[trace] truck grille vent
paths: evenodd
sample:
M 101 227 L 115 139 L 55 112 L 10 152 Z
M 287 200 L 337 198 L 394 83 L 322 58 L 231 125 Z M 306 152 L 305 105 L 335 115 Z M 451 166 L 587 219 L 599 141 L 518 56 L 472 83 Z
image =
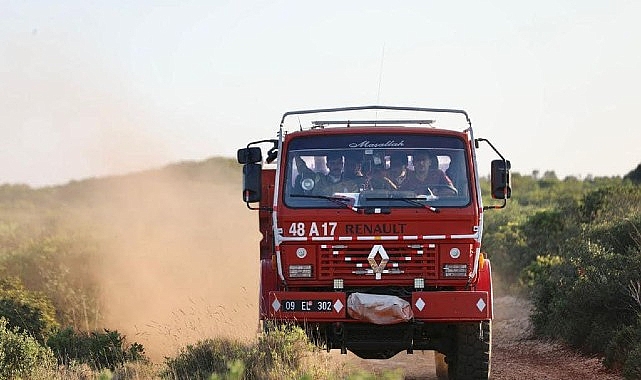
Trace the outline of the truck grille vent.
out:
M 396 245 L 384 244 L 384 251 L 388 258 L 387 263 L 380 269 L 383 277 L 396 279 L 403 278 L 411 279 L 415 278 L 436 279 L 438 275 L 437 258 L 437 244 L 416 245 L 400 244 Z M 340 245 L 336 246 L 328 245 L 320 248 L 320 256 L 319 279 L 350 278 L 355 278 L 367 276 L 376 276 L 375 271 L 368 258 L 372 250 L 373 245 Z M 383 259 L 382 254 L 375 252 L 374 257 L 375 266 L 381 266 Z

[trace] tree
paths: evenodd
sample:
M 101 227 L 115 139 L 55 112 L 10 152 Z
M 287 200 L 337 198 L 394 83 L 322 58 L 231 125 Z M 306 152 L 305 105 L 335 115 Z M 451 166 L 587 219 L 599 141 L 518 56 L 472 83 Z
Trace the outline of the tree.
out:
M 641 184 L 641 164 L 639 164 L 636 168 L 624 176 L 624 180 L 629 180 L 633 183 L 637 184 Z
M 44 342 L 49 333 L 54 329 L 58 327 L 58 323 L 55 318 L 55 310 L 51 302 L 44 294 L 27 290 L 22 284 L 19 279 L 13 278 L 5 278 L 0 280 L 0 317 L 5 319 L 7 325 L 17 331 L 26 333 L 32 336 L 40 342 Z

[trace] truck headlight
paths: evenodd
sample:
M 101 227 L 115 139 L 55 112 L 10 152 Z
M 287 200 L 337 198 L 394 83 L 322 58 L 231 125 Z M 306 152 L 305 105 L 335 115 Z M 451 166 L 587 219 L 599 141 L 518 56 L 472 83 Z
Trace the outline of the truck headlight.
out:
M 301 259 L 305 258 L 307 256 L 307 252 L 306 248 L 302 247 L 299 247 L 296 251 L 296 256 Z
M 443 267 L 443 273 L 444 277 L 466 277 L 467 275 L 467 264 L 445 264 Z
M 289 277 L 292 278 L 311 278 L 312 276 L 312 265 L 290 265 L 289 268 Z

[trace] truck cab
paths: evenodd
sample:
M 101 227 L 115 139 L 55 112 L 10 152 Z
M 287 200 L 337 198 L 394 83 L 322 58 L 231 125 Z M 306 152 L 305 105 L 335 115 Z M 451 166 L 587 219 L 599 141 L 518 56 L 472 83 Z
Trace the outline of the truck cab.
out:
M 350 351 L 362 358 L 389 358 L 402 351 L 435 350 L 444 374 L 453 379 L 489 378 L 493 300 L 490 262 L 482 252 L 483 214 L 486 210 L 504 207 L 511 194 L 509 179 L 510 164 L 486 139 L 475 139 L 468 114 L 463 110 L 408 107 L 364 106 L 286 112 L 282 117 L 277 139 L 254 141 L 238 151 L 238 160 L 243 166 L 243 199 L 249 208 L 258 212 L 259 225 L 263 238 L 260 243 L 261 278 L 260 285 L 260 318 L 265 326 L 282 323 L 299 324 L 315 342 L 329 350 Z M 500 158 L 491 162 L 491 195 L 501 203 L 483 206 L 476 154 L 481 142 L 487 142 Z M 311 115 L 349 113 L 350 117 L 315 120 L 290 132 L 284 127 L 287 118 Z M 448 128 L 422 115 L 455 116 L 464 119 L 465 125 L 460 131 Z M 379 117 L 379 112 L 402 112 L 403 118 Z M 374 111 L 376 118 L 354 118 L 354 113 Z

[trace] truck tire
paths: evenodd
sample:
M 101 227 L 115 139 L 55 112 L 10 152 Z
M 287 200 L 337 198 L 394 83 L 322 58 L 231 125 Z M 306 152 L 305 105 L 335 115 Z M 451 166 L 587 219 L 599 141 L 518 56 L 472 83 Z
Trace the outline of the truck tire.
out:
M 448 373 L 450 379 L 481 379 L 485 380 L 489 379 L 491 367 L 491 321 L 484 321 L 484 322 L 472 324 L 462 324 L 457 326 L 456 343 L 455 353 L 451 359 L 448 356 Z

